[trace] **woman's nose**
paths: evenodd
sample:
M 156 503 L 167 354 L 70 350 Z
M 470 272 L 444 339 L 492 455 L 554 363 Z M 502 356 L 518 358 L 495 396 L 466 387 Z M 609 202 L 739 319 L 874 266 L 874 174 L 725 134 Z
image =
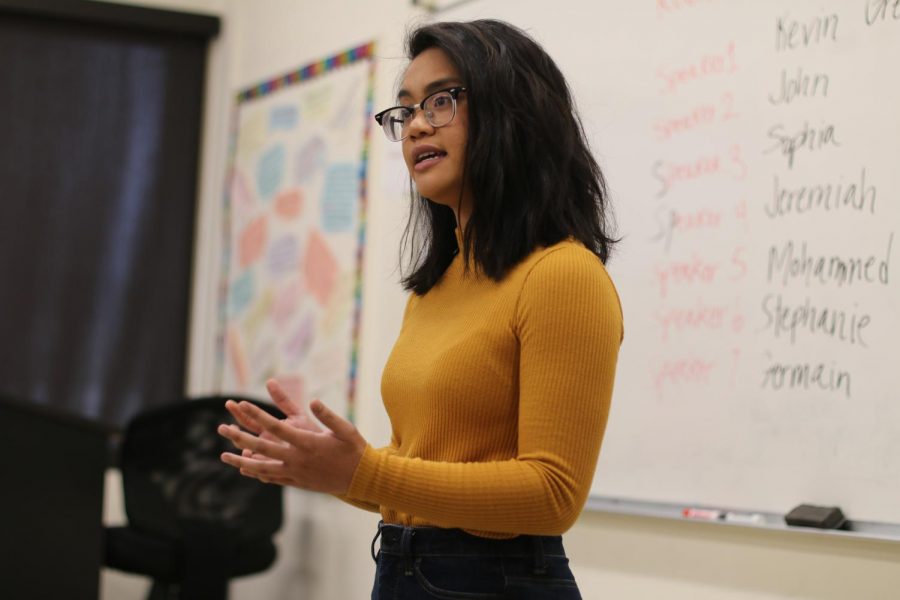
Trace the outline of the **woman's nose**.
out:
M 427 120 L 423 109 L 420 108 L 415 110 L 415 111 L 408 126 L 408 136 L 414 138 L 423 135 L 433 133 L 434 128 Z

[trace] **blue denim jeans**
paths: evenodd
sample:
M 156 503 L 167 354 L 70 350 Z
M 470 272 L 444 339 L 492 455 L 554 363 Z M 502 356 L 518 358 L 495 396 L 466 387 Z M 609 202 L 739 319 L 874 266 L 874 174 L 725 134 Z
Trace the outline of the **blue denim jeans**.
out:
M 445 529 L 425 527 L 409 527 L 381 524 L 372 546 L 377 568 L 371 600 L 452 599 L 482 600 L 501 599 L 534 599 L 573 600 L 582 599 L 564 553 L 561 537 L 523 535 L 508 540 L 496 540 L 477 537 L 458 529 Z M 376 556 L 375 545 L 380 535 L 380 548 Z

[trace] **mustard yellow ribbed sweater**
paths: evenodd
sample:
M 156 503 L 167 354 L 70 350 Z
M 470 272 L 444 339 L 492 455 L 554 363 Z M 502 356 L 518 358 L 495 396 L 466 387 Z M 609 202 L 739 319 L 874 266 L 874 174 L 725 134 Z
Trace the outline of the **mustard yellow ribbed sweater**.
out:
M 566 241 L 534 252 L 498 283 L 472 270 L 465 272 L 460 252 L 435 287 L 423 296 L 410 296 L 399 336 L 383 373 L 382 395 L 392 426 L 391 446 L 379 449 L 367 447 L 345 497 L 346 501 L 381 513 L 385 522 L 417 526 L 459 527 L 484 537 L 508 537 L 518 534 L 559 535 L 572 525 L 582 509 L 589 492 L 608 415 L 618 351 L 622 337 L 622 314 L 616 291 L 600 260 L 578 242 Z

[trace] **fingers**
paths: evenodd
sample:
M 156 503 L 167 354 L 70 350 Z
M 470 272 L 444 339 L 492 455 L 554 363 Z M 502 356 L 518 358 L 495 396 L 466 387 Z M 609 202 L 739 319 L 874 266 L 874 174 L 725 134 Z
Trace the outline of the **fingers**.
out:
M 307 414 L 303 414 L 298 416 L 290 417 L 289 422 L 293 425 L 301 429 L 317 433 L 321 433 L 323 430 L 313 418 Z
M 242 450 L 242 457 L 256 460 L 253 455 L 261 455 L 268 458 L 270 462 L 274 459 L 277 461 L 283 461 L 288 458 L 289 448 L 282 444 L 270 441 L 258 436 L 252 435 L 242 431 L 238 427 L 231 425 L 219 425 L 218 429 L 218 433 L 229 440 L 237 447 Z M 249 457 L 245 452 L 250 451 Z
M 249 458 L 227 452 L 225 452 L 220 455 L 222 462 L 239 469 L 242 474 L 259 479 L 273 480 L 282 478 L 282 463 L 278 461 L 268 461 Z
M 351 423 L 334 412 L 319 400 L 315 400 L 309 405 L 316 418 L 332 431 L 338 438 L 346 441 L 355 440 L 358 434 L 355 426 Z
M 250 449 L 241 449 L 241 456 L 263 460 L 273 460 L 272 457 L 266 455 L 261 453 L 255 452 Z
M 252 419 L 262 431 L 261 438 L 268 438 L 267 433 L 276 438 L 270 442 L 273 447 L 285 447 L 277 443 L 280 441 L 285 442 L 291 445 L 302 447 L 307 437 L 312 434 L 292 426 L 281 420 L 277 419 L 250 402 L 243 401 L 239 403 L 239 408 L 247 418 Z
M 267 390 L 278 408 L 287 416 L 298 416 L 304 414 L 303 407 L 292 401 L 275 379 L 269 379 L 266 383 Z
M 260 425 L 247 414 L 241 407 L 239 403 L 229 399 L 226 401 L 225 406 L 239 424 L 244 428 L 258 434 L 260 433 L 262 429 Z
M 321 432 L 322 430 L 305 409 L 303 405 L 298 403 L 291 399 L 275 379 L 269 379 L 266 384 L 267 389 L 276 406 L 287 416 L 287 421 L 291 424 L 301 429 L 316 432 Z
M 240 474 L 249 478 L 255 479 L 263 483 L 269 483 L 284 486 L 289 486 L 294 485 L 292 481 L 286 477 L 277 475 L 270 475 L 266 476 L 244 468 L 238 470 Z
M 309 407 L 327 429 L 319 433 L 300 428 L 293 422 L 301 418 L 295 415 L 281 421 L 251 402 L 240 402 L 233 409 L 261 432 L 257 436 L 234 425 L 220 425 L 218 432 L 240 449 L 239 453 L 222 453 L 221 461 L 239 470 L 241 474 L 264 482 L 332 493 L 343 493 L 348 487 L 365 447 L 365 441 L 354 425 L 331 410 L 319 401 L 314 401 Z

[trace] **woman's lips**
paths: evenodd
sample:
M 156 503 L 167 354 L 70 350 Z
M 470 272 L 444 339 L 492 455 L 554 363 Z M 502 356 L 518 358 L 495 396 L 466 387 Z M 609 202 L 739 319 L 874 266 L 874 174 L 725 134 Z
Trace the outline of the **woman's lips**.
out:
M 415 163 L 414 168 L 415 172 L 421 172 L 426 170 L 430 168 L 445 158 L 447 154 L 437 154 L 439 155 Z

